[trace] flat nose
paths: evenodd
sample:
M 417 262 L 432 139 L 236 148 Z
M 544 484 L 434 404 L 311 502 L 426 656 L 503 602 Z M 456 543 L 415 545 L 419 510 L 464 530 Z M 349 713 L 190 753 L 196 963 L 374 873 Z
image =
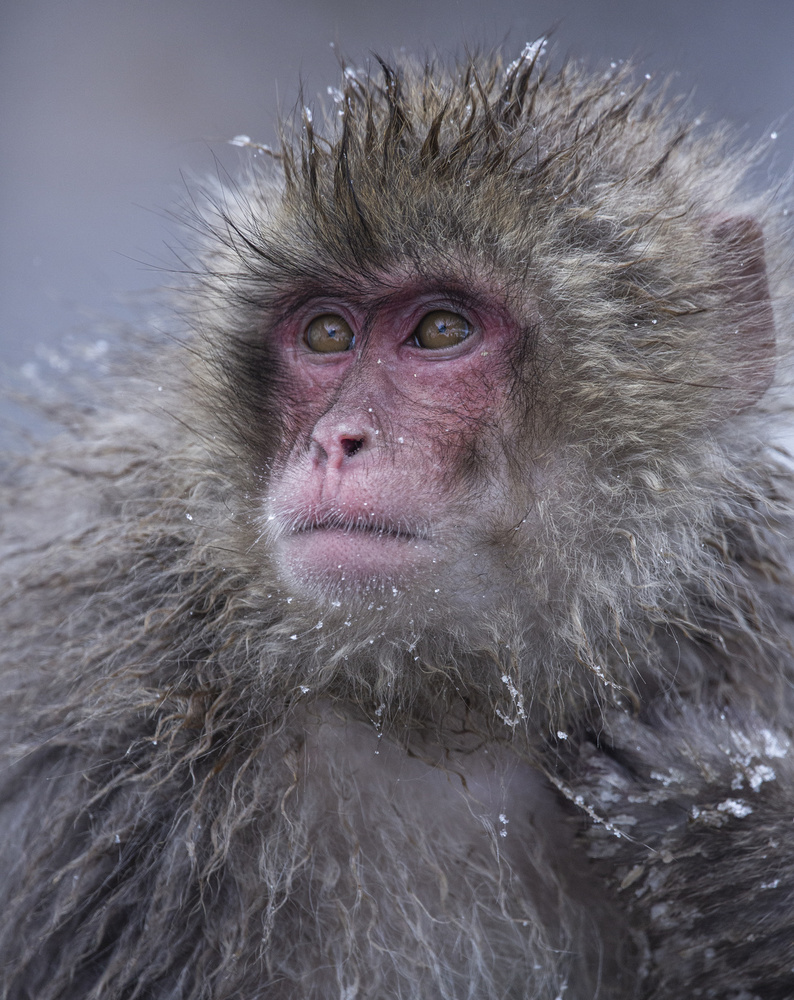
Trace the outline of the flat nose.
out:
M 373 444 L 375 433 L 369 412 L 343 417 L 327 414 L 320 419 L 314 429 L 311 439 L 311 455 L 314 462 L 319 465 L 325 465 L 330 468 L 340 468 L 358 456 L 362 456 Z

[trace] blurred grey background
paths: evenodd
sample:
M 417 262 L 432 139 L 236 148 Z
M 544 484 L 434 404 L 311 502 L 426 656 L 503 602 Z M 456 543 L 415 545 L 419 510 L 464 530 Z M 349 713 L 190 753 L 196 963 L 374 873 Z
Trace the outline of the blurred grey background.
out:
M 794 1 L 780 0 L 403 0 L 0 0 L 0 358 L 7 372 L 59 362 L 53 349 L 76 331 L 101 329 L 134 314 L 145 290 L 170 279 L 151 265 L 173 263 L 166 245 L 177 228 L 165 212 L 184 192 L 181 171 L 194 176 L 218 169 L 215 157 L 229 170 L 245 152 L 228 147 L 227 140 L 240 132 L 270 143 L 278 110 L 291 111 L 301 80 L 308 101 L 338 81 L 334 42 L 359 64 L 373 52 L 388 53 L 403 47 L 418 53 L 505 44 L 511 53 L 553 28 L 554 51 L 603 67 L 609 62 L 633 57 L 643 73 L 673 74 L 677 90 L 693 94 L 694 107 L 712 119 L 725 119 L 742 127 L 748 140 L 778 133 L 769 169 L 773 177 L 785 177 L 794 158 Z

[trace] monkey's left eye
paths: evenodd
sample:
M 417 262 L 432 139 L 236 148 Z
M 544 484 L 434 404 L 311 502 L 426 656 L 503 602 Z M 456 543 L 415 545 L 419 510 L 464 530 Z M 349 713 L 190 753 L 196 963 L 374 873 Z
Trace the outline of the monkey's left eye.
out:
M 471 332 L 469 323 L 462 315 L 443 310 L 439 310 L 427 314 L 420 322 L 413 335 L 414 342 L 419 346 L 426 349 L 435 350 L 455 346 L 467 339 Z
M 309 348 L 314 352 L 323 353 L 343 352 L 349 350 L 355 342 L 354 332 L 343 317 L 333 314 L 326 314 L 317 317 L 310 322 L 305 331 L 304 339 Z

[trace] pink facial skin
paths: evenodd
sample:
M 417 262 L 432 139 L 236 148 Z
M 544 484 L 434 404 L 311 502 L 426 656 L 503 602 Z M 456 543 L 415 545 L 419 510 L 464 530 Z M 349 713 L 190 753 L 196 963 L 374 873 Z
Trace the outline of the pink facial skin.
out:
M 472 504 L 481 504 L 485 522 L 499 504 L 480 487 L 474 497 L 465 485 L 467 463 L 486 460 L 498 467 L 498 429 L 503 417 L 506 353 L 512 330 L 504 309 L 492 300 L 435 290 L 407 288 L 355 304 L 328 296 L 305 303 L 277 333 L 284 375 L 289 389 L 284 424 L 284 444 L 273 468 L 267 515 L 282 572 L 297 587 L 350 590 L 376 585 L 398 587 L 423 575 L 436 576 L 479 541 L 471 536 Z M 428 347 L 418 344 L 415 331 L 424 317 L 439 310 L 464 318 L 469 334 L 453 346 Z M 305 331 L 314 318 L 329 314 L 343 318 L 355 336 L 350 349 L 320 353 L 309 346 Z

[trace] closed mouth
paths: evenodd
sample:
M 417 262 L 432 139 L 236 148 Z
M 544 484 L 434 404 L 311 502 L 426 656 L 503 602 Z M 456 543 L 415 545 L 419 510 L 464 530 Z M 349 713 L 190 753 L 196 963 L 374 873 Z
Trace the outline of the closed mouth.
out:
M 377 538 L 388 538 L 398 540 L 414 540 L 424 536 L 414 531 L 410 531 L 405 527 L 376 520 L 365 519 L 360 516 L 354 519 L 341 517 L 320 520 L 312 519 L 293 527 L 293 534 L 300 534 L 335 531 L 347 534 L 360 534 L 371 535 Z

